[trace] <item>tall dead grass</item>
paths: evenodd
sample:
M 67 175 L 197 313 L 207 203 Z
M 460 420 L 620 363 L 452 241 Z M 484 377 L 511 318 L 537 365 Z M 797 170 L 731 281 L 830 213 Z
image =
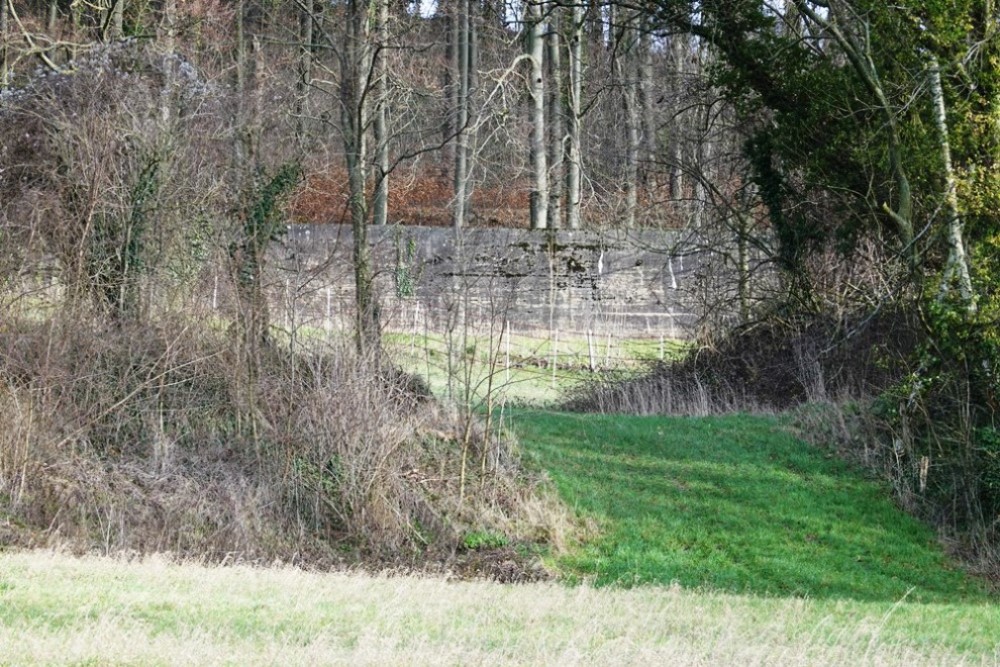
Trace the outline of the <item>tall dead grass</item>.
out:
M 138 323 L 109 325 L 103 319 L 64 313 L 50 318 L 10 318 L 0 328 L 0 542 L 25 546 L 64 544 L 79 550 L 169 552 L 214 560 L 242 559 L 331 564 L 343 559 L 345 551 L 401 560 L 454 553 L 469 530 L 492 531 L 512 542 L 561 535 L 559 512 L 538 512 L 546 503 L 543 481 L 523 473 L 513 443 L 482 431 L 466 445 L 462 421 L 426 396 L 417 395 L 405 376 L 358 358 L 349 347 L 323 343 L 297 353 L 272 348 L 262 353 L 252 376 L 242 371 L 235 337 L 206 319 L 187 313 Z M 459 494 L 463 446 L 472 447 L 478 466 L 465 470 L 467 491 Z
M 646 373 L 623 378 L 611 377 L 579 387 L 565 403 L 568 409 L 606 413 L 703 415 L 734 412 L 782 411 L 808 402 L 839 402 L 874 396 L 900 380 L 908 370 L 909 358 L 919 343 L 912 317 L 902 312 L 886 312 L 873 315 L 807 316 L 796 319 L 774 317 L 730 331 L 716 340 L 707 340 L 679 361 L 652 363 Z

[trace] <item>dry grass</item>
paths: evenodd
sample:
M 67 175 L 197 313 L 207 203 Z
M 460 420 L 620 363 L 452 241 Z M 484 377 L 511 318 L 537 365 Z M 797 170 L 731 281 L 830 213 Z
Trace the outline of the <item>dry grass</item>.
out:
M 584 385 L 571 395 L 565 406 L 570 410 L 601 413 L 710 415 L 742 411 L 769 412 L 786 410 L 808 402 L 840 401 L 877 395 L 896 384 L 908 370 L 907 359 L 918 346 L 919 331 L 905 312 L 890 311 L 873 315 L 820 315 L 788 319 L 776 316 L 735 329 L 716 340 L 708 339 L 681 359 L 651 364 L 648 372 Z
M 263 352 L 251 377 L 230 336 L 190 324 L 188 316 L 118 328 L 62 316 L 44 322 L 15 319 L 0 323 L 0 544 L 28 547 L 63 545 L 83 552 L 168 552 L 215 560 L 232 557 L 323 565 L 362 555 L 382 561 L 448 560 L 470 530 L 501 534 L 508 544 L 559 537 L 561 516 L 549 521 L 537 507 L 554 506 L 537 475 L 524 474 L 511 440 L 494 437 L 408 389 L 406 375 L 359 361 L 351 350 L 330 346 L 291 352 L 276 347 Z
M 25 552 L 0 555 L 0 664 L 312 664 L 400 664 L 457 665 L 481 664 L 860 665 L 986 665 L 1000 662 L 1000 645 L 995 643 L 1000 614 L 995 606 L 868 603 L 756 598 L 658 588 L 625 591 L 540 584 L 515 586 L 402 576 L 371 576 L 355 573 L 316 574 L 289 568 L 213 567 L 172 563 L 163 558 L 130 561 L 91 557 L 78 559 L 50 552 Z

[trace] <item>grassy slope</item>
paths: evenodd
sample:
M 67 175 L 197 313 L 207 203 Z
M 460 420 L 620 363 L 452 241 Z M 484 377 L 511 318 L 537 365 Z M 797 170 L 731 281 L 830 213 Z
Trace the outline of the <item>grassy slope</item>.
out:
M 549 584 L 505 586 L 483 582 L 446 582 L 439 579 L 310 573 L 290 569 L 218 568 L 170 564 L 160 559 L 131 562 L 38 553 L 0 554 L 0 664 L 354 665 L 417 664 L 617 665 L 622 664 L 719 665 L 952 665 L 995 664 L 1000 658 L 996 635 L 1000 617 L 996 607 L 970 603 L 944 605 L 748 597 L 656 587 L 629 590 L 573 588 Z
M 786 434 L 774 418 L 739 415 L 706 419 L 573 415 L 536 411 L 515 412 L 515 425 L 524 445 L 551 474 L 563 497 L 583 515 L 594 518 L 602 528 L 599 537 L 557 562 L 566 571 L 599 584 L 679 583 L 685 587 L 706 587 L 733 592 L 881 601 L 906 600 L 916 602 L 985 601 L 982 585 L 955 569 L 929 529 L 892 506 L 887 491 L 836 460 Z

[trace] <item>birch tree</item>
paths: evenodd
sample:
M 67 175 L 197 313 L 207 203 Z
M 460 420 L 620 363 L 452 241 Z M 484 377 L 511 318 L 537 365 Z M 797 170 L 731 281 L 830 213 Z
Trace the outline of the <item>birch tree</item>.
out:
M 568 125 L 566 143 L 566 188 L 567 226 L 571 229 L 577 229 L 581 226 L 582 164 L 581 130 L 583 79 L 584 70 L 583 66 L 584 8 L 580 2 L 571 5 L 569 32 L 569 57 L 566 119 Z
M 975 311 L 976 305 L 973 295 L 973 289 L 965 247 L 957 193 L 957 183 L 952 163 L 947 116 L 939 62 L 936 56 L 930 55 L 928 75 L 934 110 L 935 123 L 938 131 L 941 162 L 944 174 L 944 208 L 946 217 L 948 253 L 940 294 L 945 295 L 949 291 L 952 281 L 957 282 L 960 295 L 962 300 L 970 311 Z
M 530 196 L 530 224 L 532 229 L 545 229 L 548 224 L 549 191 L 547 155 L 545 74 L 544 61 L 546 24 L 544 19 L 543 0 L 527 0 L 527 52 L 530 70 L 529 91 L 532 103 L 532 130 L 530 146 L 533 186 Z
M 453 227 L 458 228 L 465 226 L 470 213 L 471 182 L 470 173 L 471 168 L 470 159 L 472 152 L 471 102 L 474 91 L 473 83 L 476 66 L 476 25 L 473 9 L 474 5 L 471 0 L 455 0 L 457 15 L 453 18 L 455 29 L 453 33 L 455 59 L 454 60 L 455 71 L 453 75 L 455 110 Z
M 563 82 L 562 77 L 561 36 L 560 32 L 562 9 L 554 6 L 550 15 L 549 27 L 546 40 L 546 66 L 548 81 L 547 126 L 548 140 L 547 166 L 549 173 L 549 200 L 547 212 L 547 226 L 554 229 L 562 226 L 562 202 L 564 187 L 563 172 L 565 127 L 563 113 Z

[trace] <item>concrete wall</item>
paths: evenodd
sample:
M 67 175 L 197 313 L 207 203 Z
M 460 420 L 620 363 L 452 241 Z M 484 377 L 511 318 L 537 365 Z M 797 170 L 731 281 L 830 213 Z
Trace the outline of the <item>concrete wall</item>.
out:
M 673 232 L 536 231 L 516 229 L 467 229 L 457 233 L 450 228 L 392 227 L 370 228 L 370 238 L 384 318 L 390 328 L 405 330 L 430 316 L 438 329 L 457 317 L 510 322 L 519 329 L 551 329 L 579 333 L 681 337 L 689 332 L 695 316 L 683 288 L 699 265 L 698 255 L 682 256 L 677 252 L 681 238 Z M 328 323 L 350 316 L 353 293 L 351 262 L 352 235 L 348 226 L 292 226 L 275 261 L 284 276 L 286 302 L 295 304 L 297 318 Z

